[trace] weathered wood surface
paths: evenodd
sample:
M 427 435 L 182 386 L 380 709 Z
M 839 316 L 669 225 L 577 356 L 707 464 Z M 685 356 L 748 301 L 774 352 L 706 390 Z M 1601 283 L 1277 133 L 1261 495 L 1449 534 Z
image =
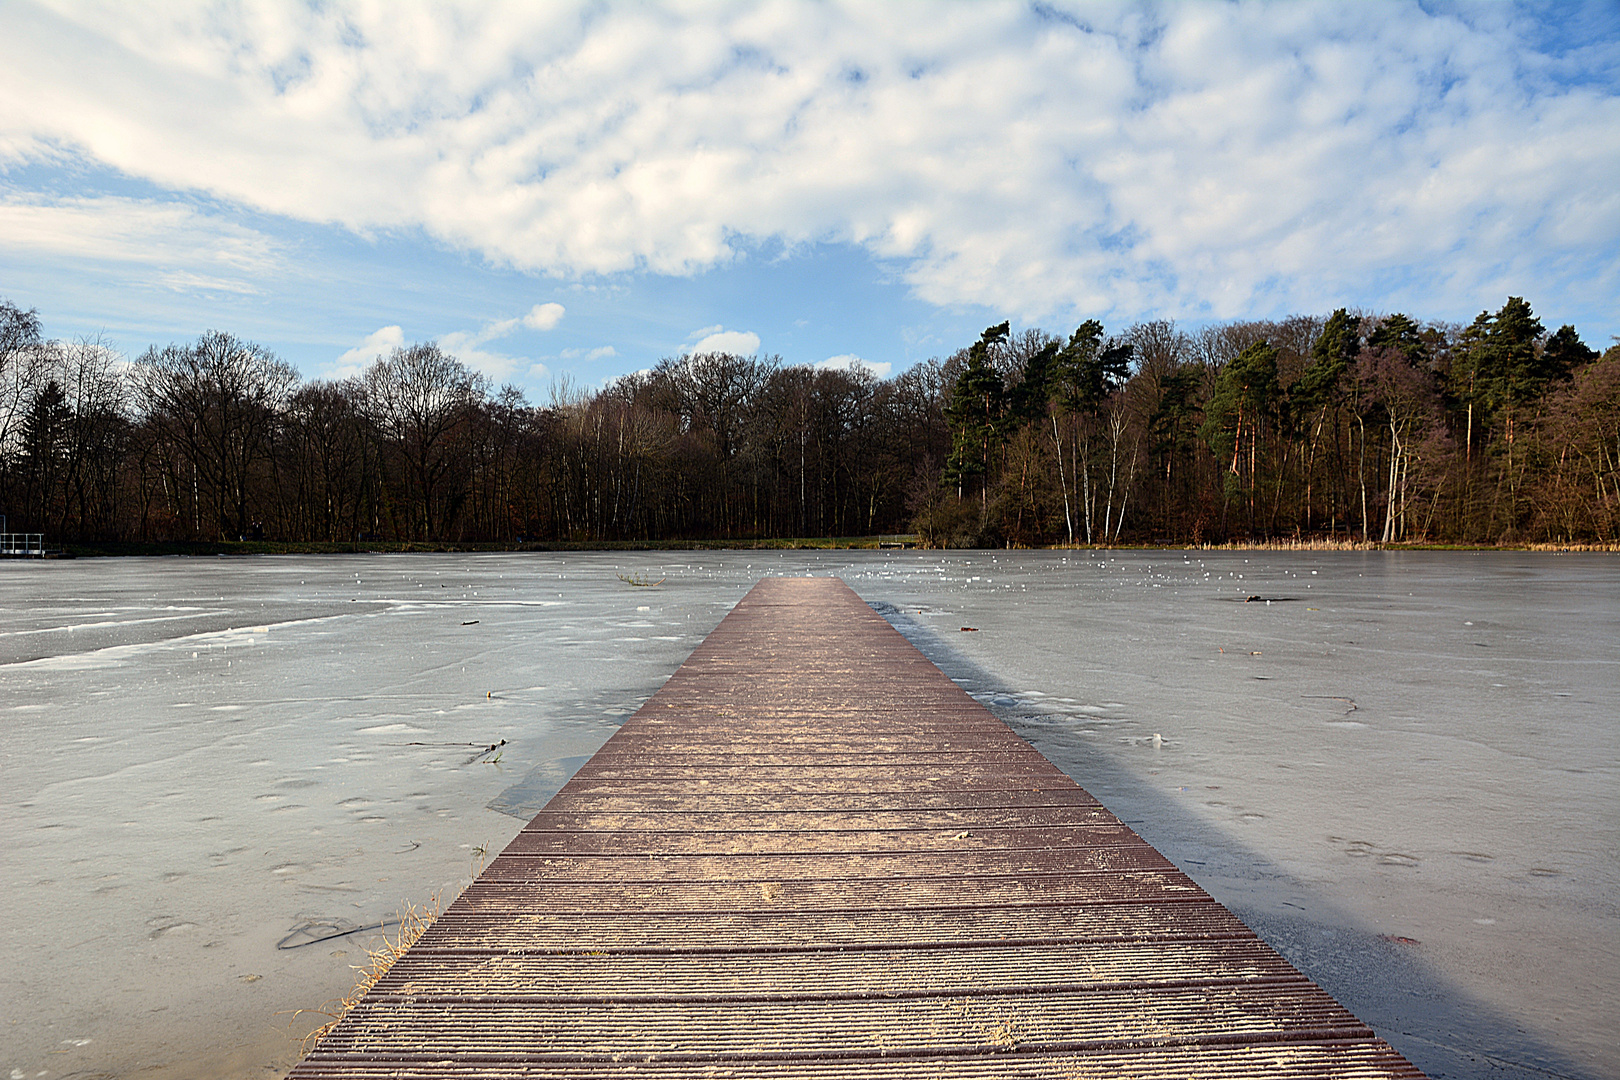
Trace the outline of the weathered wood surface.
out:
M 838 580 L 771 578 L 755 587 L 651 700 L 596 754 L 291 1076 L 296 1078 L 805 1077 L 1420 1077 L 1418 1071 L 1104 808 L 950 681 Z

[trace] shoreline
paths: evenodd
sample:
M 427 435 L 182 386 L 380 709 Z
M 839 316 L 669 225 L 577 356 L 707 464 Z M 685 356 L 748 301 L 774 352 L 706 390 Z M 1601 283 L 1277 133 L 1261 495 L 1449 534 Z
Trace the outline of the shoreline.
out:
M 1251 541 L 1050 545 L 1030 548 L 927 548 L 913 536 L 637 541 L 533 541 L 514 543 L 442 541 L 290 542 L 264 541 L 180 541 L 65 543 L 59 557 L 83 558 L 286 555 L 617 552 L 696 551 L 920 550 L 993 552 L 1027 550 L 1070 551 L 1312 551 L 1409 551 L 1583 553 L 1620 554 L 1620 542 L 1591 542 L 1488 544 L 1404 542 L 1392 543 L 1321 539 L 1308 540 L 1286 539 Z

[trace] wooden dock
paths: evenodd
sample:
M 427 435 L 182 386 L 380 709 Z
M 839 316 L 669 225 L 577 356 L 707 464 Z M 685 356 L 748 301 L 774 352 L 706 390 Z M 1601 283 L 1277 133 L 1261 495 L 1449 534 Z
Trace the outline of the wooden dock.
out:
M 1421 1077 L 1418 1071 L 1024 741 L 970 698 L 836 578 L 769 578 L 752 590 L 667 682 L 549 803 L 344 1021 L 290 1075 L 295 1078 L 543 1078 L 871 1077 Z

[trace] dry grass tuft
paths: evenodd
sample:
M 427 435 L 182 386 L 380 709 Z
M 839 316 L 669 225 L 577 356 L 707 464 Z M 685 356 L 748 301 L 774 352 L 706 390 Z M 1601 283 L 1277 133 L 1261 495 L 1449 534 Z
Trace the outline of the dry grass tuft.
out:
M 424 905 L 407 904 L 403 910 L 395 937 L 391 941 L 385 931 L 380 947 L 368 951 L 367 963 L 353 967 L 358 973 L 356 985 L 347 996 L 315 1009 L 301 1009 L 293 1012 L 294 1022 L 301 1015 L 308 1013 L 330 1017 L 327 1022 L 303 1037 L 299 1056 L 307 1056 L 353 1009 L 393 966 L 425 933 L 443 911 L 437 893 Z

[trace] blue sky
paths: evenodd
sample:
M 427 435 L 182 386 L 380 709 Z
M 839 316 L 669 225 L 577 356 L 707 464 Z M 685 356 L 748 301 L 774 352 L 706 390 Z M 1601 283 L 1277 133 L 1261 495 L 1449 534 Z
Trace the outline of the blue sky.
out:
M 1187 325 L 1353 307 L 1461 322 L 1523 294 L 1550 328 L 1569 321 L 1598 349 L 1620 330 L 1620 4 L 811 4 L 195 4 L 9 0 L 0 9 L 0 297 L 38 310 L 50 337 L 102 336 L 129 354 L 220 328 L 269 346 L 311 378 L 350 375 L 393 345 L 434 339 L 491 377 L 544 400 L 557 379 L 587 388 L 690 348 L 779 354 L 790 363 L 866 363 L 883 375 L 963 346 L 993 321 L 1063 332 L 1092 316 L 1119 330 L 1135 320 L 1169 318 Z

